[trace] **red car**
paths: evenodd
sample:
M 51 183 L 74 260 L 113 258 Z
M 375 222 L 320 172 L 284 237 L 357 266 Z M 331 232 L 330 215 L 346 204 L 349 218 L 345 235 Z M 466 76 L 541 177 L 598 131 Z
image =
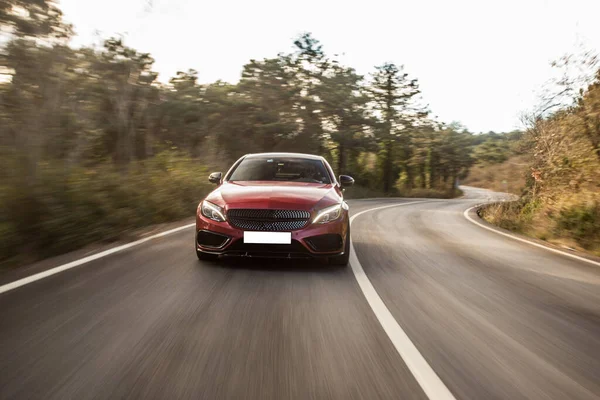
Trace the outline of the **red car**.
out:
M 209 175 L 209 181 L 218 185 L 197 207 L 195 247 L 199 260 L 214 259 L 220 256 L 294 258 L 326 257 L 332 265 L 347 265 L 349 257 L 350 233 L 348 206 L 343 198 L 343 188 L 350 186 L 354 183 L 353 177 L 342 175 L 337 180 L 331 167 L 323 157 L 296 153 L 264 153 L 245 155 L 236 162 L 224 176 L 219 171 Z

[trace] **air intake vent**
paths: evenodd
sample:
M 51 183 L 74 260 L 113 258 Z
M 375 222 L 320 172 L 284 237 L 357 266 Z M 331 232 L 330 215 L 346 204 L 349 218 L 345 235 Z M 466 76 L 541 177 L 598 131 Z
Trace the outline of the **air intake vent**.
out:
M 331 252 L 341 250 L 343 244 L 342 237 L 338 234 L 325 234 L 323 235 L 313 236 L 309 238 L 305 239 L 306 243 L 315 251 L 320 252 Z
M 197 235 L 197 242 L 200 246 L 214 248 L 219 248 L 225 245 L 229 238 L 228 236 L 222 235 L 217 233 L 206 231 L 199 231 Z

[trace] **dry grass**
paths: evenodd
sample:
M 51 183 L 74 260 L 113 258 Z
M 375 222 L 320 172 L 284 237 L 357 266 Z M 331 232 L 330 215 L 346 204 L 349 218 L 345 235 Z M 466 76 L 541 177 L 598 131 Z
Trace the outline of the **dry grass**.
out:
M 472 167 L 468 176 L 461 184 L 488 189 L 501 192 L 506 192 L 521 195 L 525 186 L 525 178 L 528 171 L 529 159 L 528 155 L 518 155 L 510 158 L 502 164 L 480 165 L 476 165 Z
M 578 193 L 565 193 L 561 196 L 556 196 L 553 200 L 538 198 L 525 198 L 515 202 L 490 205 L 482 209 L 482 215 L 485 220 L 500 227 L 524 234 L 560 246 L 590 252 L 600 256 L 600 199 L 596 193 L 590 192 L 582 192 Z

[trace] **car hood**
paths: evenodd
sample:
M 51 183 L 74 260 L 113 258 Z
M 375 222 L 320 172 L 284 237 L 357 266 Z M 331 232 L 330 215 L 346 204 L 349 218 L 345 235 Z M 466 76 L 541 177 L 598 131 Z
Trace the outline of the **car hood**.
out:
M 236 208 L 254 208 L 287 209 L 305 210 L 310 211 L 323 208 L 342 201 L 333 184 L 298 183 L 294 182 L 264 182 L 260 181 L 240 182 L 225 182 L 208 196 L 207 200 L 219 205 L 223 206 L 227 209 Z

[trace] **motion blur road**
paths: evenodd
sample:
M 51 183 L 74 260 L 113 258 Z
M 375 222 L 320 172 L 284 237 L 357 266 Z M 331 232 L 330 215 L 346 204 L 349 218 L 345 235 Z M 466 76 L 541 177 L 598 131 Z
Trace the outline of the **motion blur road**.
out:
M 87 399 L 149 398 L 168 399 L 422 399 L 428 398 L 383 329 L 357 283 L 352 268 L 333 268 L 316 262 L 252 261 L 230 261 L 222 264 L 200 263 L 194 254 L 192 229 L 186 229 L 0 294 L 0 398 Z M 451 200 L 419 200 L 415 203 L 365 212 L 355 219 L 352 226 L 353 244 L 361 266 L 388 309 L 430 366 L 456 399 L 600 399 L 600 267 L 507 238 L 469 222 L 463 214 L 466 209 L 500 195 L 465 187 L 466 198 Z M 351 214 L 387 205 L 416 201 L 412 199 L 350 200 Z

